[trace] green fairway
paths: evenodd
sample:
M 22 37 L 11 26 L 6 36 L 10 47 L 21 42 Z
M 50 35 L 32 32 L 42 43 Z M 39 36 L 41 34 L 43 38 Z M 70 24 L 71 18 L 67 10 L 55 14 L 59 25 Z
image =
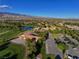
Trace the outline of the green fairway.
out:
M 9 43 L 8 48 L 4 49 L 5 50 L 0 51 L 0 58 L 5 57 L 10 57 L 16 54 L 17 55 L 17 59 L 24 59 L 24 50 L 25 50 L 23 46 L 15 44 L 10 44 Z
M 15 37 L 17 37 L 17 35 L 20 35 L 18 34 L 22 32 L 17 29 L 13 30 L 15 29 L 12 30 L 9 30 L 1 33 L 0 38 L 0 40 L 6 41 L 11 39 Z
M 15 53 L 17 54 L 17 59 L 24 59 L 24 55 L 25 49 L 22 45 L 12 44 L 11 44 L 9 48 L 10 49 Z

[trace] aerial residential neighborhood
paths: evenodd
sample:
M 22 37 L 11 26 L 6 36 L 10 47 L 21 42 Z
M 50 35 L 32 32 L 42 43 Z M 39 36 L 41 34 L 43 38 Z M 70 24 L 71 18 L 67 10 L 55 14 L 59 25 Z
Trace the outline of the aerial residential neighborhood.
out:
M 0 59 L 79 59 L 79 0 L 0 0 Z
M 0 47 L 0 58 L 3 59 L 1 58 L 6 59 L 4 58 L 13 59 L 11 58 L 16 59 L 16 58 L 19 59 L 50 59 L 48 58 L 53 59 L 78 59 L 79 57 L 79 35 L 78 37 L 79 33 L 79 29 L 78 28 L 79 26 L 77 22 L 79 22 L 79 21 L 75 20 L 68 20 L 68 22 L 63 19 L 63 20 L 58 21 L 53 19 L 49 21 L 50 20 L 30 20 L 26 18 L 27 19 L 23 19 L 23 21 L 21 20 L 12 20 L 12 21 L 6 18 L 6 20 L 2 21 L 4 20 L 0 20 L 0 43 L 1 41 L 0 45 L 1 49 Z M 16 15 L 11 14 L 11 15 L 16 16 Z M 3 16 L 6 16 L 6 12 L 5 15 Z M 37 19 L 39 19 L 38 17 Z M 77 25 L 74 25 L 75 24 Z

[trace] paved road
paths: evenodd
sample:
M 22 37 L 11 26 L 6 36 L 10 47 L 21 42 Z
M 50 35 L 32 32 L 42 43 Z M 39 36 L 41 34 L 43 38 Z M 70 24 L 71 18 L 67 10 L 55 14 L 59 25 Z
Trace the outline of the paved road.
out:
M 54 54 L 55 56 L 59 55 L 62 59 L 63 57 L 62 51 L 61 51 L 58 49 L 54 39 L 53 40 L 52 35 L 53 34 L 49 33 L 49 37 L 46 41 L 45 44 L 46 42 L 46 53 L 49 54 Z

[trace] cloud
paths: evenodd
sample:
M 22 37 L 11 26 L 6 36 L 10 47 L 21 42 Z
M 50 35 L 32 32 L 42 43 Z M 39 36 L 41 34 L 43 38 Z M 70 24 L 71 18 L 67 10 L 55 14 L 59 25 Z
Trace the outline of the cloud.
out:
M 7 9 L 11 7 L 7 5 L 0 5 L 0 9 Z

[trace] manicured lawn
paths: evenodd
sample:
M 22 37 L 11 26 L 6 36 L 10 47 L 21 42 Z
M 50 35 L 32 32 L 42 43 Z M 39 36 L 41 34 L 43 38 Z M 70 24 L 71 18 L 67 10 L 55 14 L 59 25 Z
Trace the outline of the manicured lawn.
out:
M 17 54 L 17 59 L 24 59 L 24 50 L 25 50 L 23 46 L 15 44 L 10 44 L 9 43 L 8 48 L 4 49 L 5 50 L 0 51 L 0 58 L 3 57 L 7 56 L 8 57 L 12 56 L 16 54 Z M 9 54 L 9 55 L 8 56 L 8 54 Z
M 11 30 L 7 32 L 1 35 L 0 34 L 0 39 L 7 40 L 17 36 L 20 32 L 19 30 Z
M 17 59 L 24 59 L 24 56 L 25 50 L 24 46 L 15 44 L 11 44 L 9 47 L 9 49 L 11 49 L 15 54 L 19 54 L 17 56 Z
M 0 58 L 2 59 L 4 56 L 6 58 L 11 57 L 15 55 L 17 55 L 17 59 L 24 59 L 24 53 L 25 49 L 24 46 L 15 44 L 11 44 L 11 43 L 7 46 L 9 47 L 3 48 L 0 52 Z M 3 29 L 5 30 L 0 31 L 0 33 L 2 33 L 0 36 L 0 46 L 4 44 L 8 41 L 6 40 L 9 40 L 13 38 L 17 37 L 17 34 L 18 36 L 20 32 L 21 34 L 21 31 L 17 29 L 13 29 L 9 30 Z M 0 28 L 0 30 L 1 30 L 1 29 Z M 1 48 L 2 47 L 0 47 L 0 48 Z
M 4 46 L 4 48 L 2 50 L 0 50 L 0 59 L 4 57 L 12 57 L 12 56 L 17 55 L 17 59 L 24 59 L 24 53 L 25 53 L 25 49 L 24 46 L 21 45 L 18 45 L 18 44 L 12 44 L 11 42 L 8 46 L 8 47 L 6 47 Z M 4 44 L 7 43 L 7 41 L 9 41 L 11 39 L 17 37 L 22 31 L 19 30 L 19 28 L 15 28 L 15 27 L 14 28 L 10 28 L 11 27 L 7 28 L 7 27 L 4 28 L 4 27 L 0 28 L 0 33 L 1 35 L 0 35 L 0 46 L 2 46 Z M 1 47 L 0 48 L 1 48 Z
M 62 43 L 58 43 L 60 44 L 57 44 L 58 48 L 63 51 L 64 49 L 65 51 L 68 47 L 68 46 Z
M 11 53 L 11 54 L 11 55 L 15 53 L 13 51 L 12 54 L 11 51 L 8 47 L 7 49 L 5 49 L 1 51 L 0 52 L 0 57 L 4 56 L 5 54 L 10 53 Z

